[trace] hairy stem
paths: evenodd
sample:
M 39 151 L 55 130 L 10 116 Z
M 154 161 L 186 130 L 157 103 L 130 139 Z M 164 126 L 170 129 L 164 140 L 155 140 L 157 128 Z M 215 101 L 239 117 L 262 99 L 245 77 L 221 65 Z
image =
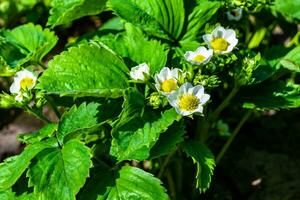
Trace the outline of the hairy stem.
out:
M 59 120 L 61 118 L 61 114 L 58 109 L 57 107 L 53 102 L 51 98 L 52 97 L 46 97 L 47 101 L 49 105 L 53 110 Z
M 244 115 L 238 124 L 229 138 L 223 147 L 218 155 L 217 156 L 216 161 L 217 165 L 223 157 L 224 155 L 227 151 L 230 146 L 237 135 L 241 128 L 247 120 L 251 115 L 252 114 L 252 110 L 248 110 Z
M 235 86 L 224 100 L 217 108 L 212 114 L 211 119 L 213 121 L 217 118 L 222 111 L 230 104 L 230 102 L 235 95 L 236 95 L 239 90 L 239 87 L 237 86 Z
M 162 165 L 157 177 L 160 179 L 161 179 L 164 173 L 165 169 L 169 163 L 170 160 L 175 153 L 176 153 L 177 149 L 176 149 L 168 155 L 165 159 Z
M 27 105 L 26 104 L 25 110 L 29 113 L 35 116 L 41 120 L 47 123 L 51 123 L 51 121 L 41 113 L 31 108 Z

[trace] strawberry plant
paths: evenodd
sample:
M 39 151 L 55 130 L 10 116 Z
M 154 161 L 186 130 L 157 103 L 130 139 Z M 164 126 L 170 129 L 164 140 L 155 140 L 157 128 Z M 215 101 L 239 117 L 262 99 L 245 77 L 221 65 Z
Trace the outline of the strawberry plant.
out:
M 299 21 L 299 2 L 278 0 L 272 1 L 260 0 L 256 1 L 158 0 L 51 0 L 13 1 L 5 0 L 0 2 L 1 31 L 0 36 L 0 75 L 9 85 L 0 96 L 0 108 L 20 108 L 45 122 L 45 126 L 35 132 L 22 134 L 17 138 L 26 146 L 20 154 L 6 159 L 0 166 L 0 199 L 39 199 L 44 200 L 99 199 L 195 199 L 208 190 L 211 184 L 216 165 L 220 162 L 243 125 L 249 118 L 257 116 L 266 110 L 292 109 L 300 107 L 300 87 L 297 83 L 297 76 L 300 69 L 299 33 L 296 26 Z M 53 50 L 60 40 L 58 34 L 73 22 L 86 16 L 98 16 L 102 12 L 114 15 L 97 30 L 69 40 L 60 52 Z M 16 18 L 39 6 L 48 12 L 47 24 L 29 23 L 17 25 Z M 279 27 L 291 27 L 288 42 L 272 45 L 272 31 Z M 220 146 L 215 146 L 213 141 L 225 135 L 229 138 Z M 185 184 L 192 184 L 196 192 L 182 192 Z M 52 110 L 57 116 L 53 120 L 44 112 L 46 108 Z M 38 14 L 32 22 L 44 21 Z

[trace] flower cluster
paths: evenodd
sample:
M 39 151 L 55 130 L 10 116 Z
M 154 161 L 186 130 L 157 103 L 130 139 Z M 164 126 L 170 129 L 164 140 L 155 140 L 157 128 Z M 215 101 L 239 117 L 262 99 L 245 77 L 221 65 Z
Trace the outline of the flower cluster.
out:
M 157 107 L 159 102 L 161 102 L 158 93 L 166 97 L 170 105 L 174 107 L 178 113 L 184 116 L 188 116 L 197 113 L 203 113 L 203 106 L 207 103 L 210 98 L 209 94 L 204 93 L 204 87 L 200 84 L 193 86 L 190 82 L 184 81 L 187 72 L 182 71 L 181 69 L 175 68 L 171 69 L 167 67 L 163 67 L 160 72 L 154 75 L 155 87 L 156 90 L 155 95 L 150 97 L 152 104 L 154 101 L 154 106 Z M 223 27 L 219 26 L 212 31 L 212 33 L 204 35 L 203 40 L 207 43 L 208 49 L 202 45 L 194 51 L 187 51 L 184 56 L 186 60 L 195 65 L 203 65 L 209 62 L 213 55 L 214 54 L 225 54 L 231 52 L 238 42 L 235 31 L 231 29 L 224 29 Z M 147 83 L 150 79 L 150 69 L 146 62 L 131 68 L 130 77 L 137 82 Z
M 238 42 L 235 31 L 231 29 L 226 29 L 221 26 L 218 26 L 209 34 L 204 35 L 203 38 L 204 42 L 207 44 L 208 48 L 201 46 L 194 51 L 187 51 L 184 56 L 185 56 L 185 59 L 191 63 L 196 65 L 200 65 L 205 64 L 209 62 L 213 55 L 213 53 L 218 54 L 225 54 L 231 52 Z

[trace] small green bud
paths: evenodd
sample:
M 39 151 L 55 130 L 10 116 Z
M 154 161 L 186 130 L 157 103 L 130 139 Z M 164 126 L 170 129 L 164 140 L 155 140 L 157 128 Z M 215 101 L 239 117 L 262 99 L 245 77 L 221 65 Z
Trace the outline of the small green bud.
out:
M 4 93 L 2 94 L 0 94 L 0 108 L 3 108 L 8 109 L 14 107 L 15 103 L 15 101 L 14 97 L 11 96 L 11 95 Z
M 154 92 L 150 95 L 149 100 L 149 105 L 153 106 L 155 110 L 156 108 L 157 110 L 157 108 L 166 106 L 168 102 L 167 101 L 166 97 L 161 94 L 158 92 Z

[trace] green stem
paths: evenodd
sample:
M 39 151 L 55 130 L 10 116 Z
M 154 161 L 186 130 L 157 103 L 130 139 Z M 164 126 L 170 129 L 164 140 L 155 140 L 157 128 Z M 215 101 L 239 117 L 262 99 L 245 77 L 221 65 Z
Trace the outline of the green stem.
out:
M 52 97 L 46 97 L 47 101 L 49 105 L 53 110 L 59 120 L 61 118 L 61 114 L 56 106 L 53 102 L 51 98 Z
M 169 163 L 169 162 L 171 158 L 175 153 L 177 150 L 176 148 L 175 150 L 168 155 L 165 159 L 162 165 L 157 177 L 160 179 L 161 179 L 165 170 L 165 169 Z
M 43 69 L 46 70 L 48 68 L 41 62 L 36 63 Z
M 27 112 L 35 116 L 43 121 L 47 123 L 52 123 L 50 120 L 39 112 L 38 112 L 35 110 L 31 108 L 27 105 L 26 104 L 25 108 Z
M 239 87 L 237 86 L 235 86 L 224 100 L 217 108 L 212 114 L 212 117 L 211 118 L 213 122 L 219 115 L 230 103 L 230 102 L 235 95 L 236 95 L 239 90 Z
M 240 121 L 237 126 L 234 130 L 232 134 L 231 134 L 229 138 L 221 150 L 216 159 L 216 163 L 219 163 L 221 159 L 222 159 L 224 155 L 227 151 L 230 146 L 237 135 L 241 128 L 247 120 L 251 115 L 252 114 L 252 110 L 248 110 L 244 115 Z
M 166 174 L 169 187 L 171 197 L 173 198 L 171 199 L 175 199 L 176 197 L 176 190 L 174 181 L 172 175 L 170 171 L 166 171 L 168 172 Z

